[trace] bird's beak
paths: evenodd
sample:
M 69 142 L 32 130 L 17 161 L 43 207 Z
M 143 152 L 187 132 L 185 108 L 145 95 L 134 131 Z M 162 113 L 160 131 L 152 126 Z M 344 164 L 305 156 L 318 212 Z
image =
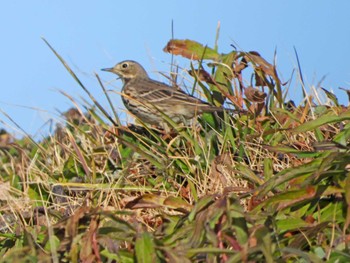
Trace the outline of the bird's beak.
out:
M 102 69 L 100 70 L 102 71 L 113 72 L 113 68 L 104 68 Z

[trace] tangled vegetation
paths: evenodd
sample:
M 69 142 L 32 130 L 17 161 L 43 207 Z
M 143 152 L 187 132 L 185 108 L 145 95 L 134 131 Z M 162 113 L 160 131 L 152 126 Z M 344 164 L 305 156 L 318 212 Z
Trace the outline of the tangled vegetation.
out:
M 66 124 L 57 126 L 55 133 L 38 143 L 29 137 L 14 139 L 4 130 L 0 136 L 0 231 L 0 248 L 1 262 L 315 262 L 350 262 L 350 191 L 349 160 L 350 112 L 347 107 L 341 106 L 331 92 L 324 90 L 328 99 L 327 103 L 319 102 L 304 92 L 304 98 L 298 106 L 286 99 L 290 82 L 282 83 L 273 64 L 269 63 L 256 52 L 233 51 L 225 55 L 191 40 L 170 40 L 163 51 L 190 59 L 194 62 L 188 72 L 193 78 L 193 91 L 204 96 L 210 103 L 244 111 L 240 114 L 233 114 L 228 111 L 222 114 L 207 114 L 196 118 L 190 126 L 177 125 L 164 115 L 164 118 L 174 130 L 170 134 L 141 123 L 125 125 L 119 121 L 118 114 L 100 78 L 96 75 L 97 82 L 105 92 L 110 105 L 100 105 L 59 54 L 47 43 L 77 83 L 90 97 L 92 103 L 80 106 L 73 101 L 76 106 L 65 114 Z M 302 91 L 305 87 L 300 70 L 296 77 Z

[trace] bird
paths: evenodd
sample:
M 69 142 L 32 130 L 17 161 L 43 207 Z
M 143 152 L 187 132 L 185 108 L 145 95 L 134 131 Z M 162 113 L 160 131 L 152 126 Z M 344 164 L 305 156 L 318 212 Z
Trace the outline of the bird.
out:
M 123 102 L 127 110 L 143 122 L 168 130 L 169 128 L 167 121 L 165 121 L 164 115 L 168 116 L 171 120 L 178 124 L 183 123 L 202 113 L 223 111 L 224 107 L 218 107 L 210 104 L 200 99 L 188 94 L 181 90 L 150 78 L 143 66 L 137 62 L 132 60 L 125 60 L 118 63 L 113 67 L 100 69 L 115 74 L 123 81 L 123 86 L 121 92 Z

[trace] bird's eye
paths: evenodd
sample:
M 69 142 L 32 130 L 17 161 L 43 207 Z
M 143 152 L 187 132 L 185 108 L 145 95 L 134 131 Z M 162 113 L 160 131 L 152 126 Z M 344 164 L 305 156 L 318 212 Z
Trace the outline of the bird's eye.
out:
M 128 66 L 128 64 L 127 63 L 123 63 L 122 66 L 122 68 L 126 69 Z

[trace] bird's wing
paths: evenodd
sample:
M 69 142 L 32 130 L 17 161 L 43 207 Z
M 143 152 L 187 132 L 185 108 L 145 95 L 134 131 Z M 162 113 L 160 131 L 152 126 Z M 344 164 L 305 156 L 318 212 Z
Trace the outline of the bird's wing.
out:
M 141 88 L 142 89 L 138 89 L 138 96 L 148 102 L 156 104 L 160 102 L 166 102 L 172 105 L 176 104 L 180 104 L 202 106 L 209 106 L 211 105 L 182 91 L 183 90 L 178 90 L 172 87 L 160 82 L 149 79 L 145 79 L 138 83 Z

